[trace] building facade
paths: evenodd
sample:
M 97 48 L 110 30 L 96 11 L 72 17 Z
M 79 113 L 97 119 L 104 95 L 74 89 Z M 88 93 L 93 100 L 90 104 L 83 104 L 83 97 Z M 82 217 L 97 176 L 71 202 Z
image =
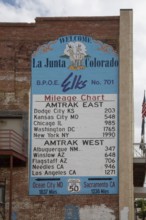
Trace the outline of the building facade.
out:
M 133 153 L 132 149 L 133 137 L 133 97 L 132 40 L 132 10 L 120 10 L 120 16 L 96 17 L 78 17 L 36 18 L 35 23 L 0 23 L 0 198 L 0 219 L 45 220 L 50 219 L 56 220 L 109 219 L 132 220 L 134 215 L 133 206 Z M 63 132 L 59 131 L 58 136 L 70 128 L 76 130 L 71 138 L 61 136 L 65 142 L 52 142 L 55 134 L 46 129 L 50 136 L 43 141 L 46 150 L 50 149 L 50 143 L 52 144 L 51 149 L 55 149 L 60 152 L 62 146 L 66 152 L 63 158 L 58 154 L 51 160 L 49 154 L 45 165 L 51 164 L 46 170 L 40 164 L 44 157 L 35 150 L 40 140 L 39 127 L 44 136 L 43 128 L 40 124 L 34 127 L 34 119 L 37 119 L 38 123 L 46 123 L 46 119 L 43 113 L 34 114 L 35 111 L 46 111 L 50 114 L 53 119 L 52 123 L 58 123 L 63 120 Z M 73 108 L 77 106 L 79 110 L 74 112 L 73 121 L 63 119 L 69 115 L 61 113 L 56 120 L 53 112 L 63 109 L 71 109 L 69 105 L 65 108 L 61 105 L 50 106 L 50 102 L 59 103 L 60 99 L 64 102 L 75 103 Z M 97 124 L 95 118 L 97 112 L 92 109 L 101 105 L 101 116 L 104 115 L 104 124 L 102 119 L 97 127 L 97 131 L 104 127 L 103 137 L 92 137 Z M 60 92 L 59 88 L 61 78 L 65 71 L 69 71 L 71 77 L 76 74 L 70 87 L 67 80 L 71 83 L 70 78 L 66 78 L 61 84 L 64 93 Z M 87 106 L 86 102 L 81 106 L 76 102 L 79 98 L 83 101 L 88 101 L 88 108 L 85 114 L 84 110 Z M 86 73 L 86 68 L 90 70 L 91 75 L 86 81 L 82 79 Z M 113 101 L 113 97 L 117 97 L 115 106 L 106 104 L 108 100 Z M 45 107 L 35 103 L 40 101 L 45 96 Z M 56 189 L 53 181 L 57 181 L 61 182 L 60 188 Z M 80 92 L 90 80 L 91 84 L 87 90 Z M 87 138 L 79 142 L 84 132 Z M 88 143 L 93 148 L 82 148 Z M 112 150 L 102 152 L 104 147 Z M 71 151 L 76 151 L 76 160 Z M 114 110 L 114 114 L 104 112 Z M 81 118 L 83 114 L 82 119 L 75 120 L 75 116 Z M 46 73 L 50 77 L 46 82 Z M 71 169 L 73 162 L 76 169 Z M 97 52 L 93 54 L 94 46 Z M 69 152 L 67 144 L 71 148 Z M 106 106 L 103 111 L 102 105 Z M 56 165 L 58 170 L 54 171 Z M 82 155 L 79 153 L 83 149 Z M 54 175 L 53 171 L 58 173 Z M 53 125 L 47 124 L 48 127 Z M 66 165 L 65 159 L 68 161 Z

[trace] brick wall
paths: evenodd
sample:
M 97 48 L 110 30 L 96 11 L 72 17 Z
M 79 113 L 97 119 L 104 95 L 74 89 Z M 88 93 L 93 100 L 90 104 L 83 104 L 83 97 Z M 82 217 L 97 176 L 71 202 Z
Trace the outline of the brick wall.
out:
M 28 113 L 29 103 L 29 95 L 31 72 L 31 55 L 38 47 L 46 42 L 56 39 L 61 36 L 79 34 L 90 36 L 94 39 L 107 43 L 113 47 L 117 52 L 119 48 L 119 17 L 97 17 L 85 18 L 87 17 L 75 18 L 70 17 L 68 18 L 36 18 L 35 23 L 28 24 L 24 23 L 0 23 L 0 111 L 4 112 L 11 111 L 21 111 L 26 114 Z M 119 213 L 118 195 L 100 195 L 54 196 L 38 196 L 32 197 L 28 196 L 28 166 L 24 167 L 17 167 L 13 168 L 12 209 L 13 219 L 26 220 L 46 220 L 50 219 L 55 220 L 67 220 L 67 211 L 70 206 L 73 213 L 73 207 L 77 207 L 80 218 L 82 220 L 82 213 L 87 212 L 86 219 L 92 219 L 89 213 L 98 211 L 102 207 L 104 211 L 108 208 L 111 213 L 111 219 L 118 219 Z M 6 220 L 8 219 L 9 199 L 9 168 L 0 168 L 0 178 L 6 178 L 7 182 L 6 189 Z M 78 219 L 72 212 L 72 217 L 68 217 L 68 219 Z

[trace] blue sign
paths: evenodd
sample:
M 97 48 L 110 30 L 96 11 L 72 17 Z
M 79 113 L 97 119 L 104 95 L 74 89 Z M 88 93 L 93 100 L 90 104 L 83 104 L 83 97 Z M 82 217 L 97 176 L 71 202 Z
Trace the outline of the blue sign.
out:
M 65 206 L 65 220 L 80 220 L 79 213 L 79 207 L 71 205 L 67 205 L 69 206 Z
M 118 75 L 119 67 L 118 55 L 111 46 L 87 36 L 79 35 L 65 36 L 41 46 L 32 54 L 32 71 L 31 92 L 30 115 L 30 154 L 29 187 L 30 195 L 79 194 L 118 194 L 118 110 L 118 86 L 119 82 Z

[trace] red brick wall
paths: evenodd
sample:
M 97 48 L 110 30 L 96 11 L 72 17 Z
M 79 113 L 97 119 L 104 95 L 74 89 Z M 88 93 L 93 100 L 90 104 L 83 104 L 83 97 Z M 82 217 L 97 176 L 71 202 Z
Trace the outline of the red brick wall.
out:
M 110 44 L 117 52 L 119 48 L 119 17 L 97 17 L 85 18 L 87 17 L 75 18 L 37 18 L 35 23 L 30 24 L 22 23 L 23 24 L 15 23 L 0 23 L 0 112 L 15 111 L 21 111 L 27 113 L 29 108 L 28 93 L 30 88 L 31 64 L 31 53 L 37 49 L 37 47 L 49 41 L 54 40 L 61 36 L 79 34 L 90 36 L 94 39 Z M 18 220 L 46 220 L 50 219 L 55 220 L 65 220 L 65 205 L 73 205 L 80 208 L 89 206 L 89 207 L 105 205 L 107 207 L 113 210 L 117 220 L 119 213 L 118 202 L 118 195 L 100 195 L 54 196 L 38 196 L 32 197 L 28 196 L 28 166 L 13 169 L 13 184 L 12 188 L 13 192 L 12 199 L 12 212 L 16 214 Z M 8 219 L 9 199 L 9 168 L 0 168 L 0 178 L 6 178 L 7 182 L 6 189 L 6 220 Z

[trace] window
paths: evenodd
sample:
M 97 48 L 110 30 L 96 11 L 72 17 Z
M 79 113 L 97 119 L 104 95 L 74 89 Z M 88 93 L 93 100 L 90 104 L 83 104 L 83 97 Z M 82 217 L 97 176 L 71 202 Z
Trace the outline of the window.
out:
M 4 184 L 0 183 L 0 205 L 3 205 L 5 202 L 5 188 Z
M 5 181 L 0 181 L 0 219 L 4 219 L 3 220 L 5 219 L 5 183 L 6 185 Z

